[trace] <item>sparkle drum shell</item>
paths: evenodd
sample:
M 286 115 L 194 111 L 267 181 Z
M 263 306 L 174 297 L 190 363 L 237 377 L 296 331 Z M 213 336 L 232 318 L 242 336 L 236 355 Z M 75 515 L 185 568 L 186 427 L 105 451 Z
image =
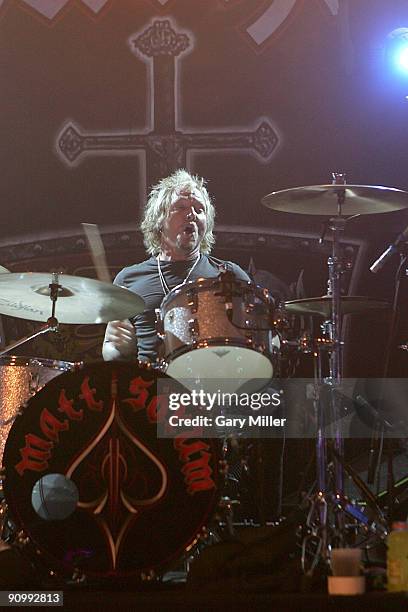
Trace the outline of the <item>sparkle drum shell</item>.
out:
M 214 279 L 199 279 L 172 290 L 163 301 L 160 310 L 160 322 L 164 345 L 163 349 L 166 373 L 178 380 L 187 379 L 215 379 L 228 381 L 230 388 L 237 380 L 236 387 L 253 379 L 269 380 L 274 376 L 280 343 L 278 334 L 273 330 L 273 301 L 266 291 L 250 282 L 234 280 L 226 291 L 220 276 Z
M 5 444 L 12 424 L 19 410 L 23 408 L 26 402 L 49 381 L 60 374 L 74 368 L 75 364 L 70 362 L 39 358 L 35 358 L 20 356 L 6 356 L 0 358 L 0 459 L 2 458 Z

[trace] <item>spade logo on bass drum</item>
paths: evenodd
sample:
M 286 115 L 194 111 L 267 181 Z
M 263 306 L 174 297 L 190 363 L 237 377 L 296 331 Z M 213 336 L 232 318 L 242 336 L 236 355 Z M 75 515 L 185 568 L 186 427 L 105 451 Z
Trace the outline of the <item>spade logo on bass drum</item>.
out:
M 217 503 L 217 452 L 212 441 L 194 438 L 157 439 L 157 420 L 163 418 L 167 408 L 166 396 L 157 396 L 157 382 L 159 378 L 169 380 L 165 375 L 134 364 L 124 363 L 101 363 L 88 366 L 79 371 L 65 374 L 52 381 L 31 399 L 23 413 L 17 417 L 7 440 L 3 460 L 6 473 L 5 494 L 13 519 L 28 535 L 45 557 L 48 566 L 68 575 L 79 567 L 89 577 L 121 578 L 159 569 L 182 553 L 209 519 Z

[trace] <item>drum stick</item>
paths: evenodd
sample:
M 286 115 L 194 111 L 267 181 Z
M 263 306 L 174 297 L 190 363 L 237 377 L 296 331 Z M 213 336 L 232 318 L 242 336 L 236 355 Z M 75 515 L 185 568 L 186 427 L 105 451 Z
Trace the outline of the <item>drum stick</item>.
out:
M 112 283 L 107 263 L 105 250 L 97 224 L 81 223 L 83 228 L 89 245 L 90 251 L 98 280 L 108 283 Z

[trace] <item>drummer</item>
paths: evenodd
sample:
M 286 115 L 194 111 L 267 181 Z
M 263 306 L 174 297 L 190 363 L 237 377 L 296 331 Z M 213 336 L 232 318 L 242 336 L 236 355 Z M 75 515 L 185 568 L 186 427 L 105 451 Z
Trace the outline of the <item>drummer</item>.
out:
M 158 341 L 155 320 L 155 310 L 172 289 L 199 278 L 216 278 L 222 270 L 232 271 L 238 280 L 249 281 L 249 277 L 237 264 L 216 259 L 210 255 L 215 239 L 213 234 L 215 211 L 203 179 L 180 169 L 157 183 L 150 192 L 144 212 L 141 227 L 149 259 L 125 268 L 116 276 L 114 283 L 130 290 L 141 296 L 145 301 L 145 311 L 129 320 L 109 322 L 106 330 L 102 352 L 104 360 L 129 360 L 136 359 L 153 363 L 157 361 Z

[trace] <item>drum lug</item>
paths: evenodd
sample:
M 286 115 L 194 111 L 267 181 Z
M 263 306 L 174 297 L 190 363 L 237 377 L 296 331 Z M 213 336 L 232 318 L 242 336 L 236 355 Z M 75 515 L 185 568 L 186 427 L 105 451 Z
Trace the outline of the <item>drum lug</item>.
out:
M 196 314 L 198 310 L 198 296 L 197 292 L 190 289 L 186 293 L 187 303 L 190 308 L 191 308 L 191 312 L 192 314 Z
M 161 316 L 161 311 L 158 307 L 155 310 L 156 321 L 155 319 L 156 331 L 157 335 L 159 339 L 164 340 L 165 336 L 164 329 L 164 324 L 163 320 Z
M 199 323 L 197 319 L 189 319 L 188 323 L 189 329 L 189 331 L 192 337 L 193 342 L 196 341 L 199 336 Z

